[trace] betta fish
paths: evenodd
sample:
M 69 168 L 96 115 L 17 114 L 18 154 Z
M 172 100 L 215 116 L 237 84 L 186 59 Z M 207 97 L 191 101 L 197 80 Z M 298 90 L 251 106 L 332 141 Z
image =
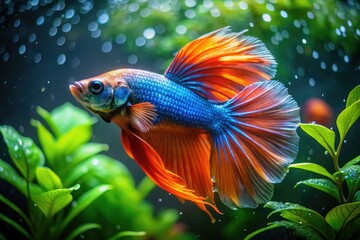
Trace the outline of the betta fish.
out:
M 121 128 L 121 141 L 126 152 L 158 186 L 176 196 L 182 201 L 187 200 L 194 203 L 215 221 L 209 209 L 221 214 L 215 203 L 214 195 L 216 191 L 221 201 L 230 208 L 247 207 L 253 208 L 270 200 L 273 194 L 273 184 L 281 182 L 287 173 L 287 168 L 297 155 L 299 138 L 296 131 L 300 119 L 298 106 L 283 84 L 271 79 L 275 76 L 277 63 L 262 41 L 256 38 L 244 35 L 245 31 L 236 33 L 225 27 L 202 36 L 185 45 L 177 54 L 163 75 L 147 71 L 134 69 L 118 69 L 90 78 L 76 82 L 70 86 L 70 91 L 77 101 L 107 122 L 113 122 Z

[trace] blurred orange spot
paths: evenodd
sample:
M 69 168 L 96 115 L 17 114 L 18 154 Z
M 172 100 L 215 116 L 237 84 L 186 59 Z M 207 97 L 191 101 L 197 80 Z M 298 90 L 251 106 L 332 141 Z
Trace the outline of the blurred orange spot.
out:
M 333 112 L 332 108 L 323 100 L 318 98 L 309 98 L 305 103 L 303 109 L 303 121 L 307 123 L 312 122 L 323 125 L 329 127 L 331 124 Z

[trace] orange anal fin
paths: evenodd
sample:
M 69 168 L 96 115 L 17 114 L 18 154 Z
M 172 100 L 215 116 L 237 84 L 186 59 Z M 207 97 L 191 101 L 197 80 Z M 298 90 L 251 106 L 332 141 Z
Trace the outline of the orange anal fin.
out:
M 149 178 L 153 180 L 156 184 L 165 190 L 178 197 L 187 200 L 191 201 L 197 204 L 200 208 L 211 216 L 212 221 L 213 220 L 212 216 L 206 208 L 205 205 L 209 205 L 210 206 L 220 213 L 218 209 L 211 203 L 207 202 L 205 198 L 196 194 L 195 191 L 187 187 L 183 179 L 178 175 L 170 170 L 166 169 L 166 168 L 159 154 L 155 151 L 153 147 L 151 146 L 140 137 L 134 133 L 130 131 L 122 131 L 122 142 L 125 149 L 129 156 L 135 160 L 143 170 Z

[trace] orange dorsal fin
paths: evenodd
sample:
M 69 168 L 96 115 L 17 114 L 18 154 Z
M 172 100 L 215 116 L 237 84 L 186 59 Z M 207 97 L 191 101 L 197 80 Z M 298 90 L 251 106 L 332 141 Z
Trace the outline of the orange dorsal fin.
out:
M 168 78 L 181 84 L 207 99 L 222 102 L 228 100 L 234 96 L 246 86 L 257 81 L 269 80 L 275 76 L 276 72 L 276 62 L 272 55 L 261 41 L 253 37 L 243 36 L 244 31 L 239 33 L 233 33 L 229 27 L 225 27 L 202 36 L 186 45 L 179 51 L 170 65 L 164 74 Z
M 153 124 L 153 120 L 155 119 L 157 115 L 156 113 L 155 106 L 152 104 L 148 102 L 142 102 L 144 103 L 140 103 L 132 105 L 128 107 L 129 115 L 129 122 L 131 126 L 133 128 L 142 132 L 146 132 L 149 131 Z
M 210 216 L 212 221 L 215 221 L 210 212 L 206 209 L 205 205 L 211 206 L 216 212 L 221 213 L 213 204 L 213 199 L 211 190 L 211 186 L 209 160 L 209 155 L 203 151 L 209 148 L 209 143 L 205 143 L 202 136 L 198 141 L 199 147 L 195 147 L 191 153 L 195 153 L 194 157 L 189 155 L 185 157 L 186 149 L 183 147 L 190 147 L 189 142 L 184 145 L 174 146 L 175 142 L 170 139 L 170 135 L 165 132 L 153 130 L 146 133 L 135 133 L 128 130 L 122 132 L 122 143 L 128 155 L 136 161 L 150 179 L 151 179 L 160 187 L 181 199 L 188 200 L 195 203 Z M 176 154 L 181 153 L 186 162 L 180 162 L 182 158 Z M 209 203 L 206 198 L 208 194 L 211 199 Z M 194 162 L 197 160 L 203 161 L 193 164 L 190 160 Z M 197 155 L 202 156 L 200 159 L 196 159 Z M 166 135 L 158 135 L 160 132 Z M 201 166 L 202 162 L 206 165 Z M 185 138 L 182 143 L 185 144 Z M 208 159 L 204 162 L 205 157 Z M 205 182 L 201 182 L 203 179 Z

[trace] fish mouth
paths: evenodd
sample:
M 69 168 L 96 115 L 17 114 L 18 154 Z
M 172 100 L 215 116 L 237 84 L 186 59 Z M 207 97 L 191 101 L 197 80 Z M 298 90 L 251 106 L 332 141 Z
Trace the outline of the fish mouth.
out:
M 79 82 L 75 81 L 77 82 L 75 82 L 69 86 L 71 94 L 75 97 L 80 97 L 80 94 L 84 93 L 85 89 L 83 85 Z

